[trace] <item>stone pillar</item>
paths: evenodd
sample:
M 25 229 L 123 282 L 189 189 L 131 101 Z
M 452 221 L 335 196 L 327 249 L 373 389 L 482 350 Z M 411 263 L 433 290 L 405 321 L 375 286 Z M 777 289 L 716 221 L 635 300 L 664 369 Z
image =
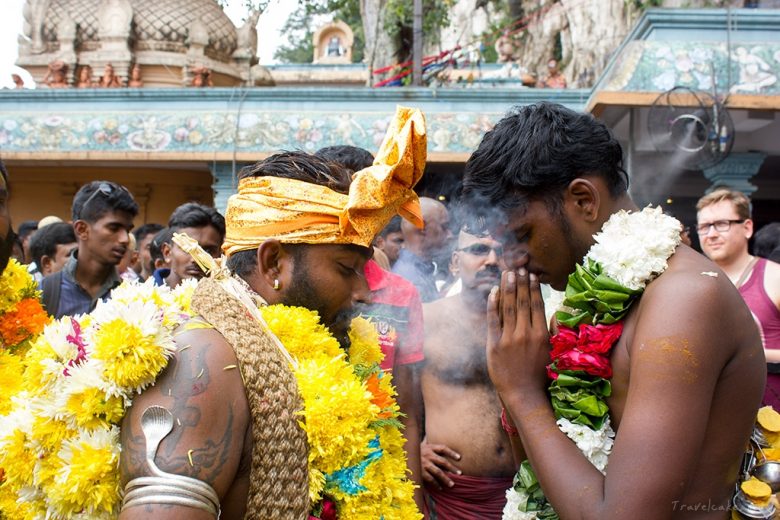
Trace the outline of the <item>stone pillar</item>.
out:
M 713 184 L 707 191 L 708 193 L 712 191 L 717 187 L 725 186 L 742 192 L 749 197 L 757 190 L 757 186 L 751 183 L 750 179 L 757 174 L 767 154 L 759 152 L 749 152 L 747 153 L 732 153 L 721 162 L 713 167 L 704 169 L 702 174 Z
M 237 191 L 238 172 L 245 165 L 242 163 L 235 163 L 235 178 L 233 174 L 233 163 L 229 162 L 217 162 L 211 164 L 210 169 L 213 176 L 213 182 L 212 186 L 214 193 L 214 207 L 224 216 L 227 205 L 228 198 Z

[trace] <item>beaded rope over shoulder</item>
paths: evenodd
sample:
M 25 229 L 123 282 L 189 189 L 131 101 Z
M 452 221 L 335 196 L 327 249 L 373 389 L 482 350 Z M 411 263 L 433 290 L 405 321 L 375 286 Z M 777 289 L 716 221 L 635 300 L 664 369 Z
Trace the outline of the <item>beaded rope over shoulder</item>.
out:
M 309 510 L 308 477 L 308 450 L 306 433 L 298 425 L 298 412 L 303 408 L 293 372 L 267 330 L 263 330 L 258 322 L 251 317 L 241 303 L 227 293 L 215 279 L 202 279 L 193 295 L 191 307 L 225 337 L 238 358 L 252 418 L 252 436 L 253 442 L 250 486 L 245 520 L 286 519 L 307 519 Z

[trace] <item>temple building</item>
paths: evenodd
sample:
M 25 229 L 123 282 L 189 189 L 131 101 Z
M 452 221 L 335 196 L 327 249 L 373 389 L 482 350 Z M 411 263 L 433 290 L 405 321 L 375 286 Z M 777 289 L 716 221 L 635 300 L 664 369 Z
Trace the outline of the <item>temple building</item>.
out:
M 397 103 L 421 108 L 428 122 L 428 171 L 418 189 L 428 195 L 448 199 L 453 193 L 468 157 L 483 136 L 511 107 L 546 100 L 594 113 L 612 128 L 624 146 L 632 193 L 641 203 L 660 203 L 690 223 L 695 199 L 717 184 L 729 184 L 752 194 L 757 224 L 780 220 L 780 82 L 780 11 L 755 9 L 648 10 L 614 54 L 594 88 L 525 88 L 523 77 L 498 74 L 506 64 L 485 65 L 479 72 L 458 71 L 469 80 L 441 88 L 368 88 L 366 65 L 350 63 L 352 34 L 335 22 L 315 34 L 315 64 L 262 66 L 257 63 L 257 13 L 250 13 L 243 27 L 235 27 L 213 0 L 27 0 L 18 64 L 32 73 L 40 89 L 0 91 L 0 154 L 10 168 L 14 222 L 56 214 L 67 218 L 72 197 L 82 182 L 105 178 L 127 185 L 142 207 L 136 223 L 165 222 L 172 209 L 188 200 L 213 203 L 222 210 L 236 186 L 238 169 L 280 150 L 314 151 L 327 145 L 348 144 L 376 151 Z M 696 147 L 678 136 L 677 122 L 703 139 Z M 711 125 L 727 113 L 732 124 Z M 669 139 L 659 145 L 658 132 L 668 131 Z
M 269 77 L 262 67 L 257 67 L 257 24 L 259 11 L 250 12 L 244 25 L 237 28 L 214 0 L 27 0 L 24 7 L 24 29 L 19 41 L 19 57 L 16 64 L 29 71 L 37 83 L 56 87 L 79 86 L 94 86 L 119 87 L 182 87 L 190 85 L 200 69 L 208 69 L 212 86 L 231 87 L 242 85 L 268 83 Z M 115 79 L 112 85 L 107 75 Z

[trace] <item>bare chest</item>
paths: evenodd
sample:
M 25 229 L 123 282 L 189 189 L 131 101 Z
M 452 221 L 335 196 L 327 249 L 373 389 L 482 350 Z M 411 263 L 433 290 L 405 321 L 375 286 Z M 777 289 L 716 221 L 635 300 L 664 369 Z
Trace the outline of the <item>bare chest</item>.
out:
M 464 327 L 455 327 L 449 328 L 443 327 L 439 330 L 426 333 L 424 370 L 430 375 L 448 384 L 463 386 L 477 385 L 484 386 L 492 386 L 488 375 L 484 331 L 477 331 Z

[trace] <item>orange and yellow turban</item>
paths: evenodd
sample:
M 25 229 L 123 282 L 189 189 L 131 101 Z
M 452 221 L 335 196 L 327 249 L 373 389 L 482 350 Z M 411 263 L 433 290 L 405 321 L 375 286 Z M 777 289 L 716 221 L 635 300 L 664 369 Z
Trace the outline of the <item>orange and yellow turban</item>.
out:
M 419 201 L 413 189 L 422 176 L 426 160 L 427 144 L 424 116 L 418 109 L 398 107 L 373 165 L 354 174 L 348 194 L 342 194 L 323 186 L 298 180 L 274 177 L 248 177 L 239 182 L 238 193 L 230 197 L 226 212 L 226 234 L 223 249 L 227 257 L 239 251 L 254 249 L 267 240 L 276 239 L 284 243 L 333 244 L 354 244 L 369 247 L 375 236 L 397 213 L 419 227 L 423 225 Z

